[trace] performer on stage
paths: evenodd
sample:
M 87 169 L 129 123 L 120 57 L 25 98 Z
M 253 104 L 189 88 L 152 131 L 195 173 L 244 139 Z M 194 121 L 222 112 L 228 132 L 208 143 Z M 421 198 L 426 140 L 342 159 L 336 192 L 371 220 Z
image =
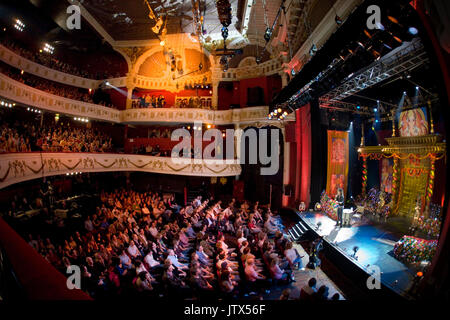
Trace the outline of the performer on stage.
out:
M 342 188 L 338 188 L 336 197 L 335 199 L 338 204 L 337 214 L 338 216 L 338 220 L 336 224 L 342 227 L 343 221 L 342 217 L 343 219 L 344 200 L 345 200 L 344 197 L 343 189 Z

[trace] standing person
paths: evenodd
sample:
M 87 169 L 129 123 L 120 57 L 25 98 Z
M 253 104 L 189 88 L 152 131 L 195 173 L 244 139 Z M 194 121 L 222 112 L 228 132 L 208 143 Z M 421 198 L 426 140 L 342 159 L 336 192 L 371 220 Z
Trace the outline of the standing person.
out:
M 342 188 L 339 188 L 335 199 L 338 204 L 337 214 L 338 216 L 338 220 L 336 224 L 342 227 L 343 222 L 342 217 L 343 217 L 344 201 L 344 194 Z

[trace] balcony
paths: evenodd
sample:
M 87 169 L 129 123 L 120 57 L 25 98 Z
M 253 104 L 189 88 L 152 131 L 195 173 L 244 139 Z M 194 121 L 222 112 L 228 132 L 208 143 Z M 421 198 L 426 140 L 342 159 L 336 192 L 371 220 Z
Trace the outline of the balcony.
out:
M 84 78 L 59 71 L 52 69 L 22 57 L 4 46 L 0 44 L 0 60 L 18 69 L 23 70 L 28 73 L 50 80 L 64 84 L 81 88 L 88 89 L 92 89 L 97 88 L 102 81 Z
M 223 110 L 219 111 L 196 108 L 161 108 L 129 109 L 121 111 L 99 105 L 70 99 L 55 95 L 36 89 L 14 80 L 1 73 L 0 74 L 0 96 L 24 105 L 34 107 L 40 109 L 77 117 L 87 117 L 91 119 L 109 122 L 129 124 L 128 123 L 142 124 L 161 123 L 192 123 L 197 121 L 217 125 L 242 124 L 255 124 L 260 123 L 273 124 L 279 126 L 276 120 L 268 120 L 267 117 L 269 110 L 268 106 L 260 106 L 237 109 Z
M 237 161 L 233 160 L 222 161 L 220 160 L 203 160 L 191 159 L 183 160 L 181 163 L 175 162 L 169 157 L 160 157 L 140 155 L 121 154 L 89 153 L 37 153 L 18 153 L 0 154 L 0 189 L 16 183 L 48 176 L 63 175 L 69 175 L 79 172 L 90 172 L 133 171 L 190 176 L 217 177 L 233 176 L 241 174 L 241 166 Z

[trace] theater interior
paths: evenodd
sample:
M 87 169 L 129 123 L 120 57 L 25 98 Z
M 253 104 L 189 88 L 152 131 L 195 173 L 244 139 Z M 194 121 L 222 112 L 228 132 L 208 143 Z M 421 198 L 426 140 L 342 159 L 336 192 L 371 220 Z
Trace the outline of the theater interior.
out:
M 0 302 L 142 300 L 150 303 L 183 301 L 210 302 L 290 300 L 300 304 L 342 301 L 437 301 L 449 299 L 450 197 L 446 128 L 450 125 L 450 2 L 443 0 L 386 1 L 382 0 L 83 0 L 2 0 L 0 10 Z

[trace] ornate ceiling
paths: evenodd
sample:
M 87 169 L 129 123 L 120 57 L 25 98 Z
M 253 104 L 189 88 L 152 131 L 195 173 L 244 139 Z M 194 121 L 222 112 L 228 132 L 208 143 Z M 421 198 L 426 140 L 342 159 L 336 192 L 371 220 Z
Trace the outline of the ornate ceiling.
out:
M 159 39 L 152 29 L 156 24 L 156 19 L 149 18 L 150 10 L 144 0 L 79 0 L 80 3 L 92 17 L 106 32 L 114 41 L 135 41 L 154 40 Z M 147 0 L 156 17 L 167 17 L 167 34 L 191 33 L 195 30 L 194 23 L 193 2 L 199 2 L 199 7 L 203 20 L 204 32 L 203 37 L 204 43 L 215 44 L 222 39 L 221 30 L 222 26 L 219 21 L 215 0 Z M 232 12 L 232 20 L 229 28 L 229 35 L 228 39 L 229 47 L 243 47 L 249 43 L 248 38 L 252 39 L 256 37 L 262 39 L 267 25 L 272 25 L 282 0 L 230 0 Z

